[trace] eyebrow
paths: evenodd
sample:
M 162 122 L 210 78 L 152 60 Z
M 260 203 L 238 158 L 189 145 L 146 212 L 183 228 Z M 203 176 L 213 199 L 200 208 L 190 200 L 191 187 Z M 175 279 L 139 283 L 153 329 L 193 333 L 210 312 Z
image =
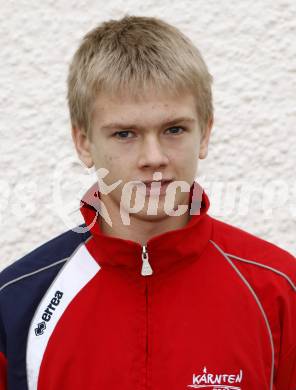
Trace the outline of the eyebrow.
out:
M 161 124 L 162 128 L 164 126 L 171 126 L 181 122 L 193 123 L 197 121 L 193 118 L 189 117 L 183 117 L 185 116 L 182 117 L 174 118 L 174 119 L 167 121 Z M 113 122 L 115 123 L 110 123 L 101 127 L 101 129 L 106 130 L 104 129 L 121 128 L 139 128 L 139 126 L 135 124 L 129 123 L 123 124 L 125 123 L 119 123 Z

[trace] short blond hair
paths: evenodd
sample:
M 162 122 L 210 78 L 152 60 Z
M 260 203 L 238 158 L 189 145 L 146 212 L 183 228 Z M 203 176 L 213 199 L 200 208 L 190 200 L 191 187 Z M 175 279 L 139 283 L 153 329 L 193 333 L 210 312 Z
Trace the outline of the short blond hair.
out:
M 101 94 L 107 94 L 111 96 L 118 96 L 125 93 L 137 99 L 145 95 L 148 86 L 153 87 L 156 91 L 177 94 L 183 91 L 191 91 L 196 98 L 197 110 L 202 132 L 213 116 L 212 91 L 211 87 L 213 79 L 197 47 L 180 30 L 158 18 L 153 17 L 125 15 L 122 19 L 105 21 L 87 33 L 76 51 L 70 64 L 67 82 L 68 91 L 67 96 L 72 127 L 81 127 L 87 134 L 91 132 L 94 104 L 97 97 Z

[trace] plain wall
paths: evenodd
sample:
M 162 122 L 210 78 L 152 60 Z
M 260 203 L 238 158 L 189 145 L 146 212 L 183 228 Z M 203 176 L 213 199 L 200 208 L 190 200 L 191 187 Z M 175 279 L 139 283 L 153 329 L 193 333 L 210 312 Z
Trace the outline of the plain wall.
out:
M 76 154 L 71 138 L 69 116 L 66 101 L 66 80 L 69 62 L 83 35 L 99 23 L 110 18 L 117 19 L 127 13 L 136 15 L 157 16 L 175 25 L 188 35 L 200 50 L 214 78 L 213 88 L 215 112 L 215 120 L 207 159 L 200 162 L 199 179 L 209 193 L 211 204 L 209 214 L 276 244 L 295 255 L 296 209 L 296 98 L 296 20 L 296 2 L 292 0 L 231 1 L 225 2 L 193 0 L 181 1 L 129 0 L 121 1 L 67 0 L 53 1 L 19 0 L 6 2 L 1 5 L 0 24 L 0 136 L 0 215 L 1 269 L 55 236 L 83 221 L 78 210 L 80 197 L 92 182 L 75 160 Z M 235 205 L 231 208 L 231 197 L 235 194 Z M 65 214 L 69 216 L 66 223 Z

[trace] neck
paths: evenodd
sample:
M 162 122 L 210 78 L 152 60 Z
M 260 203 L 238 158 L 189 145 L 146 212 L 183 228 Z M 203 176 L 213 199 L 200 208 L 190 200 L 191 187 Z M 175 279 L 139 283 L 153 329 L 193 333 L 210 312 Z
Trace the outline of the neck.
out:
M 101 230 L 105 235 L 138 242 L 139 244 L 144 245 L 154 236 L 156 236 L 172 230 L 180 229 L 186 225 L 190 219 L 189 211 L 179 216 L 172 216 L 165 214 L 158 216 L 154 216 L 131 214 L 130 217 L 130 222 L 128 225 L 124 225 L 117 206 L 112 202 L 108 202 L 106 198 L 103 203 L 108 203 L 108 211 L 110 212 L 112 223 L 112 227 L 102 218 L 100 218 L 100 226 Z

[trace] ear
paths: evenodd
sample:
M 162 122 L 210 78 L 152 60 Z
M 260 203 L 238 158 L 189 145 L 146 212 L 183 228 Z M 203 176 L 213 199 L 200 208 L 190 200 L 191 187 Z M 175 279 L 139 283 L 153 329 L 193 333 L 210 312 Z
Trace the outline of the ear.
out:
M 203 133 L 201 139 L 199 155 L 200 160 L 201 159 L 205 159 L 207 156 L 208 152 L 208 148 L 211 132 L 214 120 L 211 118 L 208 123 L 206 127 L 204 128 Z
M 83 128 L 78 128 L 80 127 L 73 126 L 72 129 L 72 138 L 78 155 L 81 161 L 89 168 L 91 168 L 94 164 L 91 153 L 91 142 L 88 136 Z

